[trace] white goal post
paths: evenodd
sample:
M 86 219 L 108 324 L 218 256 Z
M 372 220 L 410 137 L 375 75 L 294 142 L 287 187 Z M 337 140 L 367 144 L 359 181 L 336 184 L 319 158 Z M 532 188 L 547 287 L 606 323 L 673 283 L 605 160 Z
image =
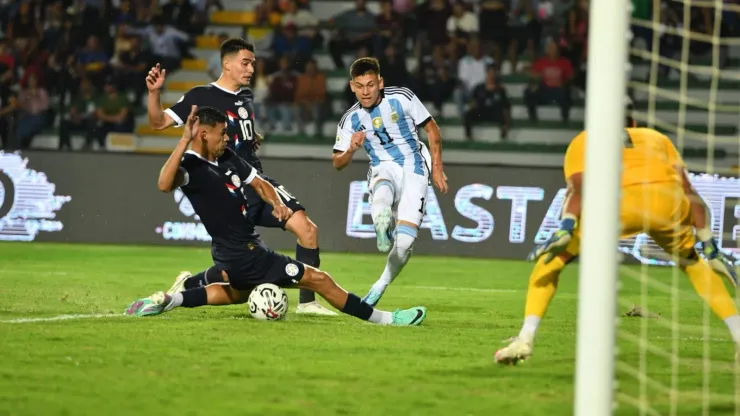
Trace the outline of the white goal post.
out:
M 582 239 L 580 256 L 575 387 L 575 416 L 604 416 L 611 415 L 614 395 L 615 329 L 617 296 L 619 217 L 619 200 L 621 169 L 621 152 L 623 144 L 625 105 L 628 68 L 629 17 L 631 13 L 631 2 L 627 0 L 590 0 L 587 73 L 586 110 L 585 124 L 587 137 L 581 225 Z

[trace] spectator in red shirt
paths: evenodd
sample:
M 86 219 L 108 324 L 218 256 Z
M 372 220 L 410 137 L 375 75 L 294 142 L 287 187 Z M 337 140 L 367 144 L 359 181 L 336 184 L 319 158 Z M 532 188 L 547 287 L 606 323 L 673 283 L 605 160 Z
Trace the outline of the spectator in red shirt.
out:
M 573 75 L 573 68 L 569 60 L 560 56 L 559 48 L 555 42 L 551 40 L 547 43 L 546 56 L 535 61 L 532 69 L 533 81 L 529 87 L 525 90 L 524 101 L 527 107 L 530 120 L 537 121 L 537 106 L 554 102 L 558 104 L 561 110 L 562 121 L 568 122 L 571 104 L 569 83 Z
M 0 64 L 7 70 L 15 71 L 16 67 L 16 59 L 11 50 L 6 39 L 0 39 Z

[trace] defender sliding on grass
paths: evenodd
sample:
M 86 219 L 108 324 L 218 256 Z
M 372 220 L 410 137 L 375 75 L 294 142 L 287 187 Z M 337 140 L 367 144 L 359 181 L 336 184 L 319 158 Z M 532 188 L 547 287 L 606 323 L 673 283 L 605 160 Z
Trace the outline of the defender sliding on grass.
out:
M 158 64 L 151 68 L 146 78 L 147 87 L 149 91 L 147 108 L 150 126 L 157 130 L 183 125 L 193 105 L 214 107 L 228 115 L 227 131 L 231 139 L 228 144 L 237 154 L 257 169 L 259 175 L 278 189 L 281 199 L 296 214 L 287 219 L 276 219 L 271 214 L 271 210 L 250 187 L 245 190 L 249 202 L 248 213 L 251 223 L 257 226 L 287 230 L 297 236 L 296 259 L 301 262 L 318 268 L 320 264 L 320 252 L 318 244 L 318 229 L 308 216 L 302 204 L 287 190 L 274 179 L 264 175 L 261 162 L 256 153 L 263 138 L 256 131 L 253 101 L 254 95 L 249 86 L 255 70 L 254 64 L 256 59 L 254 45 L 240 38 L 232 38 L 223 42 L 220 47 L 222 73 L 218 80 L 207 85 L 195 87 L 184 94 L 176 104 L 164 111 L 161 106 L 160 91 L 164 85 L 166 73 Z M 214 268 L 192 275 L 184 271 L 176 280 L 170 292 L 175 293 L 182 290 L 222 282 L 220 270 Z M 333 316 L 337 314 L 318 303 L 313 292 L 303 289 L 299 293 L 299 302 L 296 313 Z
M 273 207 L 272 215 L 280 221 L 287 220 L 294 213 L 285 204 L 271 184 L 260 177 L 255 169 L 227 147 L 228 138 L 225 113 L 212 108 L 192 106 L 180 141 L 160 172 L 158 187 L 162 192 L 170 192 L 180 187 L 190 201 L 212 238 L 212 257 L 224 280 L 230 283 L 229 294 L 236 296 L 246 296 L 254 286 L 264 283 L 272 283 L 282 287 L 296 287 L 312 290 L 326 299 L 331 305 L 345 313 L 374 323 L 407 326 L 421 324 L 426 315 L 426 308 L 419 307 L 391 312 L 379 311 L 337 285 L 327 273 L 270 250 L 254 233 L 254 224 L 248 214 L 246 187 L 251 187 L 262 199 Z M 127 315 L 144 316 L 161 314 L 178 306 L 189 307 L 224 304 L 225 297 L 222 285 L 210 285 L 186 290 L 171 295 L 160 292 L 132 303 L 126 310 Z

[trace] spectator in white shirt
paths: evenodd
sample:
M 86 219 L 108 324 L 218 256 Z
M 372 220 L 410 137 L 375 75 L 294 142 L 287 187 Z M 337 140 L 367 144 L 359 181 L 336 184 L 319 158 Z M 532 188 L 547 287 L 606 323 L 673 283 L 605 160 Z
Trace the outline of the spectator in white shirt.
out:
M 309 10 L 299 8 L 297 0 L 289 0 L 286 5 L 286 9 L 281 18 L 281 26 L 286 27 L 292 23 L 297 29 L 297 35 L 311 39 L 311 43 L 314 48 L 320 48 L 323 44 L 323 38 L 317 29 L 319 24 L 319 19 L 312 14 Z
M 148 41 L 153 57 L 161 66 L 169 72 L 172 72 L 180 67 L 182 56 L 182 52 L 181 43 L 187 43 L 190 39 L 189 35 L 170 26 L 165 26 L 162 18 L 158 16 L 152 19 L 152 24 L 144 28 L 140 28 L 126 27 L 126 34 L 136 34 L 140 36 L 145 36 Z
M 452 15 L 447 19 L 447 30 L 450 40 L 450 52 L 455 58 L 464 54 L 469 40 L 479 32 L 479 20 L 475 14 L 467 10 L 464 3 L 459 1 L 454 3 Z
M 458 62 L 457 75 L 459 82 L 459 86 L 455 91 L 454 96 L 458 109 L 458 113 L 460 117 L 464 116 L 467 104 L 470 100 L 470 95 L 475 87 L 485 81 L 487 68 L 494 64 L 494 60 L 488 56 L 482 55 L 479 43 L 475 37 L 468 41 L 468 53 Z

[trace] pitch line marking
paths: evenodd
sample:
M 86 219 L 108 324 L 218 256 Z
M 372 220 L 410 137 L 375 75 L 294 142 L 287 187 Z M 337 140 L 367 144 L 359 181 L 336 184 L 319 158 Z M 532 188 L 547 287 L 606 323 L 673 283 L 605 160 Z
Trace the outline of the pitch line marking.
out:
M 418 289 L 427 290 L 452 291 L 467 291 L 476 292 L 499 293 L 516 293 L 521 292 L 521 290 L 511 289 L 492 289 L 480 288 L 458 287 L 429 286 L 400 286 L 399 289 L 402 288 Z
M 19 318 L 7 320 L 2 320 L 0 323 L 7 323 L 11 324 L 20 323 L 28 323 L 45 322 L 58 321 L 80 319 L 87 319 L 92 318 L 97 319 L 102 318 L 119 317 L 126 316 L 122 314 L 74 314 L 72 315 L 63 315 L 51 317 L 27 318 Z

